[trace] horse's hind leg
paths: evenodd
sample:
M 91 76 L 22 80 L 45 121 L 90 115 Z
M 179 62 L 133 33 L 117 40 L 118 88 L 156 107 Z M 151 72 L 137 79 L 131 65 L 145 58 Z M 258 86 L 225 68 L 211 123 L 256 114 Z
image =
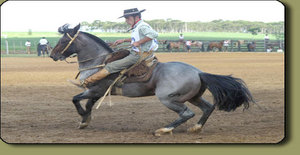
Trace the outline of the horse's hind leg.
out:
M 161 128 L 155 131 L 154 135 L 157 136 L 159 136 L 165 133 L 172 133 L 172 130 L 188 120 L 188 119 L 192 118 L 195 114 L 183 103 L 181 103 L 169 100 L 161 100 L 161 101 L 165 106 L 174 111 L 179 115 L 179 118 L 177 119 L 173 122 L 163 128 Z
M 192 127 L 188 129 L 188 132 L 200 132 L 202 128 L 213 111 L 214 111 L 215 107 L 215 106 L 211 104 L 203 98 L 201 97 L 198 97 L 191 99 L 189 102 L 198 107 L 203 111 L 203 115 L 202 116 L 198 122 L 197 124 Z

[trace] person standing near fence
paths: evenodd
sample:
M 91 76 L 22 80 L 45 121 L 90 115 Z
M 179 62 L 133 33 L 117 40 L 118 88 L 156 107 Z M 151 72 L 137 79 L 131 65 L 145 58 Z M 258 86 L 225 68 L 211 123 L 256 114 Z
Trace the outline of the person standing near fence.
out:
M 223 44 L 224 48 L 224 52 L 227 52 L 228 51 L 228 47 L 230 42 L 230 40 L 225 40 Z
M 179 40 L 180 42 L 184 42 L 184 37 L 182 33 L 179 35 Z
M 28 39 L 25 43 L 26 49 L 27 54 L 30 54 L 30 51 L 31 43 Z
M 267 49 L 267 53 L 268 51 L 267 47 L 268 49 L 269 37 L 267 33 L 264 38 L 264 46 L 265 52 Z
M 190 53 L 191 51 L 191 43 L 192 45 L 191 41 L 187 40 L 186 43 L 187 52 Z
M 269 37 L 267 33 L 264 38 L 265 42 L 268 43 L 269 41 Z
M 46 51 L 48 55 L 47 46 L 48 42 L 46 38 L 44 37 L 43 36 L 41 40 L 40 38 L 39 45 L 40 43 L 41 52 L 43 53 L 43 57 Z

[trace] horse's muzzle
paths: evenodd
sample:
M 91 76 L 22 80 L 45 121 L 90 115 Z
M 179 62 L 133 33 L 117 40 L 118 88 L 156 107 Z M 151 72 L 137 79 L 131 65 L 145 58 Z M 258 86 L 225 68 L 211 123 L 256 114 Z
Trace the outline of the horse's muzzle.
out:
M 51 54 L 50 57 L 51 58 L 55 61 L 59 60 L 58 59 L 57 57 L 53 57 Z

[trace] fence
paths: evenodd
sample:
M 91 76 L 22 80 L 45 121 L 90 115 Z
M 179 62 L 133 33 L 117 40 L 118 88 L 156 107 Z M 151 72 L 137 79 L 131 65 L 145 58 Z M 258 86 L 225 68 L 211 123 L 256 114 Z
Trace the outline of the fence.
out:
M 1 54 L 27 54 L 26 47 L 25 45 L 26 39 L 2 39 L 1 37 Z M 278 50 L 279 48 L 284 49 L 284 41 L 282 40 L 271 40 L 268 42 L 263 41 L 265 40 L 253 40 L 256 42 L 256 46 L 255 51 L 260 52 L 268 51 L 266 50 L 269 47 L 267 46 L 271 46 L 273 52 Z M 231 40 L 227 49 L 228 52 L 244 52 L 248 51 L 247 45 L 253 41 L 251 40 Z M 167 44 L 164 44 L 163 44 L 161 40 L 159 44 L 159 50 L 158 48 L 157 52 L 186 52 L 187 50 L 185 46 L 181 45 L 179 49 L 175 49 L 169 50 L 167 49 L 167 45 L 169 42 L 176 42 L 179 40 L 167 40 Z M 204 49 L 197 47 L 191 47 L 191 51 L 194 52 L 205 52 L 207 51 L 207 47 L 210 42 L 220 42 L 220 40 L 196 40 L 194 41 L 199 41 L 203 43 L 204 47 Z M 38 40 L 31 41 L 30 54 L 37 54 L 37 50 Z M 47 39 L 50 43 L 50 45 L 55 46 L 57 42 L 57 38 L 47 38 Z M 225 51 L 225 48 L 223 47 L 222 51 Z M 214 51 L 218 51 L 217 49 L 213 49 Z
M 279 48 L 284 49 L 284 41 L 282 40 L 273 40 L 266 42 L 264 41 L 266 40 L 254 40 L 255 44 L 256 42 L 256 47 L 254 51 L 255 52 L 266 52 L 268 47 L 271 47 L 273 52 L 278 50 Z M 221 52 L 225 51 L 225 50 L 229 52 L 248 52 L 248 44 L 254 42 L 251 40 L 231 40 L 226 50 L 224 46 L 223 47 Z M 167 40 L 167 43 L 165 44 L 160 43 L 160 45 L 158 51 L 159 52 L 186 52 L 187 50 L 184 45 L 181 45 L 179 49 L 175 49 L 169 50 L 167 48 L 167 44 L 170 42 L 178 42 L 178 40 Z M 204 49 L 197 47 L 193 47 L 192 45 L 191 50 L 193 52 L 207 52 L 207 48 L 210 42 L 220 42 L 220 40 L 195 40 L 193 41 L 198 41 L 203 43 Z M 218 49 L 212 49 L 212 51 L 218 51 Z
M 9 38 L 7 39 L 1 38 L 1 55 L 4 54 L 27 54 L 27 50 L 25 44 L 25 43 L 27 40 L 28 39 L 13 38 Z M 30 49 L 30 54 L 37 54 L 37 47 L 39 43 L 39 39 L 34 39 L 36 40 L 30 40 L 31 44 Z M 50 43 L 51 47 L 52 46 L 56 45 L 57 41 L 57 38 L 47 38 L 47 39 Z

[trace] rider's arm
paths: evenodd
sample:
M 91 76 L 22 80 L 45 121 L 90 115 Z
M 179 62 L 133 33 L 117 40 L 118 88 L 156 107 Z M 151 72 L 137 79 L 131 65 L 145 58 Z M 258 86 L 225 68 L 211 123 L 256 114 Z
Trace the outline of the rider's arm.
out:
M 124 39 L 116 40 L 113 45 L 117 45 L 125 42 L 131 42 L 131 38 L 126 38 L 128 39 Z
M 128 39 L 123 39 L 123 42 L 131 42 L 131 38 L 126 38 Z
M 135 47 L 139 46 L 144 43 L 152 40 L 152 38 L 146 37 L 144 37 L 144 38 L 138 41 L 133 43 L 133 46 L 137 46 Z

